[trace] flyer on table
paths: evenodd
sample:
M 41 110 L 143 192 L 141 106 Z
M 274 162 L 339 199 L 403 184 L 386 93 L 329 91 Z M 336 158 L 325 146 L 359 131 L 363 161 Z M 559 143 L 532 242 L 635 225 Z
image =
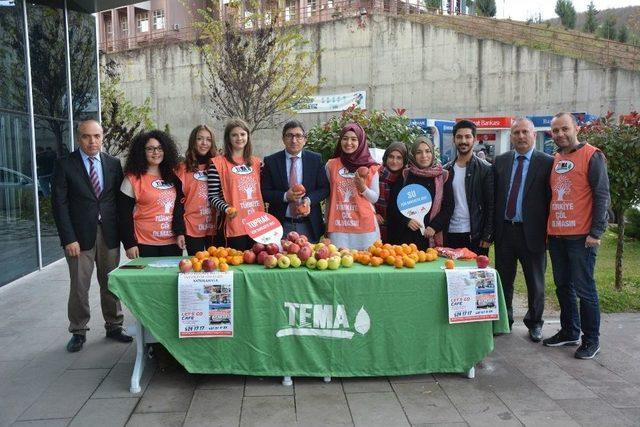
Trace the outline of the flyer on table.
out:
M 233 271 L 226 272 L 201 272 L 179 273 L 178 278 L 178 298 L 179 338 L 202 337 L 233 337 Z
M 446 270 L 449 314 L 449 323 L 460 323 L 493 320 L 499 319 L 499 314 L 497 294 L 497 275 L 496 270 L 489 268 L 483 269 L 458 269 Z

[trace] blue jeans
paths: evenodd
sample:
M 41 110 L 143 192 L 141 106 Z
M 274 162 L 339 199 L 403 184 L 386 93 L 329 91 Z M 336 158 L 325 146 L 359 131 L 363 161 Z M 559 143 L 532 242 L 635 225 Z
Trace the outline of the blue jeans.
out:
M 600 313 L 599 302 L 594 275 L 594 269 L 597 251 L 596 247 L 586 248 L 585 243 L 586 237 L 572 239 L 549 236 L 549 251 L 551 259 L 556 290 L 561 312 L 560 318 L 562 330 L 568 339 L 578 339 L 582 329 L 583 337 L 583 342 L 594 343 L 599 343 Z M 577 299 L 580 298 L 580 305 L 578 310 Z

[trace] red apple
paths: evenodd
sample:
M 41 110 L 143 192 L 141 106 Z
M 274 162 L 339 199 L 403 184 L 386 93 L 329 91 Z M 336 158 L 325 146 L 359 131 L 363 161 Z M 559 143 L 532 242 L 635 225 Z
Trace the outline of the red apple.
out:
M 217 267 L 217 266 L 216 262 L 212 259 L 208 258 L 204 260 L 203 259 L 202 266 L 203 271 L 208 272 L 214 271 Z
M 298 254 L 300 250 L 301 249 L 299 245 L 295 243 L 291 243 L 287 249 L 287 252 L 290 254 Z
M 265 245 L 261 243 L 256 242 L 253 246 L 252 249 L 253 252 L 257 255 L 261 252 L 265 250 Z
M 193 267 L 193 265 L 190 259 L 182 259 L 179 263 L 179 270 L 184 273 L 191 271 Z
M 302 235 L 294 242 L 297 244 L 301 247 L 306 246 L 304 245 L 308 244 L 308 239 L 306 236 Z
M 292 231 L 287 234 L 287 239 L 291 242 L 295 242 L 300 238 L 300 234 L 295 231 Z
M 369 173 L 369 169 L 367 167 L 363 166 L 357 169 L 357 173 L 361 178 L 365 178 L 367 177 Z
M 305 187 L 301 184 L 296 184 L 291 187 L 291 189 L 292 191 L 298 193 L 305 193 L 306 191 Z
M 273 255 L 267 255 L 264 260 L 263 265 L 267 268 L 275 268 L 277 265 L 277 260 L 275 256 Z
M 279 248 L 277 244 L 273 243 L 269 243 L 266 247 L 266 250 L 269 255 L 274 255 L 279 252 Z
M 283 239 L 282 241 L 281 239 L 281 246 L 284 251 L 288 251 L 289 248 L 292 243 L 291 241 Z
M 322 259 L 326 259 L 329 258 L 330 254 L 330 252 L 329 248 L 325 246 L 317 250 L 315 254 L 315 258 L 318 260 Z
M 243 262 L 246 264 L 254 264 L 256 260 L 256 254 L 251 250 L 245 250 L 243 256 Z
M 256 260 L 258 264 L 264 264 L 264 260 L 269 254 L 265 251 L 261 251 L 258 255 Z
M 484 255 L 478 255 L 476 259 L 477 267 L 482 269 L 488 267 L 490 261 L 488 257 Z
M 312 250 L 310 246 L 308 245 L 304 245 L 306 246 L 301 247 L 298 253 L 298 256 L 302 262 L 304 262 L 309 258 L 310 258 L 312 254 Z
M 327 246 L 331 244 L 331 240 L 328 238 L 324 237 L 320 239 L 319 243 L 323 243 L 326 247 Z

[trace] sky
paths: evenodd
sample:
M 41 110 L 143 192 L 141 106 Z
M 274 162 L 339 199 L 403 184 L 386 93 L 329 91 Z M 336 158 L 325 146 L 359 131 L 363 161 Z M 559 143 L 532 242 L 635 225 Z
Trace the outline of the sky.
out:
M 530 18 L 534 19 L 538 17 L 538 13 L 541 13 L 543 19 L 557 18 L 557 16 L 554 11 L 556 2 L 555 0 L 496 0 L 497 12 L 496 18 L 507 18 L 511 17 L 511 19 L 525 21 Z M 640 6 L 640 0 L 593 0 L 596 9 L 599 10 L 610 8 L 618 8 L 628 6 Z M 573 4 L 577 12 L 582 12 L 586 11 L 590 0 L 573 0 Z

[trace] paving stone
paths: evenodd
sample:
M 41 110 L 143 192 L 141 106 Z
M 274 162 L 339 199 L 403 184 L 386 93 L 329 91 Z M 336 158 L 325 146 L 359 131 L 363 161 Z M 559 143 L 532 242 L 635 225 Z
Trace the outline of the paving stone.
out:
M 93 369 L 91 370 L 67 370 L 48 387 L 44 392 L 25 413 L 20 416 L 20 420 L 30 420 L 52 418 L 67 418 L 75 416 L 80 409 L 88 399 L 108 373 L 106 369 Z
M 13 424 L 12 423 L 12 427 L 63 427 L 68 426 L 71 421 L 70 417 L 69 419 L 47 419 L 39 420 L 19 421 Z
M 527 427 L 533 427 L 537 426 L 542 427 L 580 427 L 580 425 L 569 416 L 566 412 L 561 409 L 553 411 L 524 411 L 517 414 L 518 419 Z
M 192 427 L 207 426 L 212 427 L 219 426 L 223 427 L 232 425 L 237 426 L 239 423 L 243 399 L 243 390 L 237 387 L 229 389 L 217 389 L 213 390 L 207 389 L 195 390 L 191 403 L 184 422 L 184 427 Z
M 297 419 L 306 425 L 315 426 L 323 426 L 327 425 L 336 426 L 340 426 L 353 425 L 346 398 L 340 380 L 334 380 L 329 383 L 325 383 L 316 378 L 310 378 L 306 379 L 298 379 L 295 383 L 295 398 Z
M 377 392 L 373 393 L 355 393 L 347 394 L 347 398 L 349 406 L 355 426 L 364 426 L 368 427 L 377 426 L 408 426 L 409 423 L 401 405 L 396 396 L 393 392 Z
M 135 411 L 137 413 L 160 412 L 173 412 L 186 413 L 192 398 L 196 380 L 195 376 L 191 375 L 180 369 L 173 372 L 167 372 L 165 373 L 157 371 L 152 378 Z
M 436 423 L 465 422 L 452 403 L 437 383 L 411 383 L 396 383 L 392 384 L 394 390 L 410 423 L 413 425 L 425 423 Z
M 43 329 L 30 328 L 24 331 L 24 323 L 21 328 L 16 328 L 16 330 L 22 330 L 22 333 L 2 345 L 3 350 L 0 354 L 0 361 L 25 360 L 31 360 L 38 356 L 43 351 L 55 344 L 66 345 L 65 337 L 70 336 L 61 328 L 41 328 Z
M 360 393 L 383 392 L 391 392 L 392 390 L 391 386 L 387 377 L 368 377 L 364 378 L 343 378 L 342 381 L 345 393 Z
M 608 385 L 606 386 L 592 386 L 591 389 L 601 398 L 616 408 L 627 408 L 640 407 L 640 387 L 631 385 Z
M 556 401 L 563 409 L 568 414 L 579 424 L 583 426 L 606 426 L 610 427 L 617 426 L 628 426 L 633 425 L 624 414 L 601 399 L 566 399 Z
M 88 400 L 70 424 L 70 427 L 93 427 L 97 426 L 104 427 L 119 427 L 125 425 L 138 402 L 139 398 L 127 398 L 97 399 L 93 398 Z
M 130 381 L 134 364 L 132 363 L 117 363 L 91 397 L 96 398 L 116 398 L 120 397 L 124 398 L 133 396 L 130 392 Z M 140 381 L 140 386 L 143 393 L 146 388 L 155 371 L 155 365 L 147 363 L 143 375 Z
M 4 382 L 13 377 L 24 367 L 27 365 L 28 361 L 20 360 L 14 361 L 8 361 L 0 362 L 0 383 Z M 1 345 L 0 348 L 4 348 Z
M 421 383 L 426 382 L 435 382 L 435 377 L 431 374 L 419 374 L 417 375 L 395 376 L 389 376 L 388 379 L 391 384 L 398 383 L 402 383 L 417 382 Z
M 182 427 L 185 417 L 185 412 L 172 412 L 170 413 L 133 413 L 126 425 L 126 427 Z
M 78 357 L 70 367 L 70 369 L 87 369 L 104 368 L 111 369 L 118 361 L 130 346 L 136 347 L 134 344 L 130 344 L 120 343 L 107 338 L 102 333 L 96 337 L 94 333 L 87 337 L 87 341 L 84 346 Z
M 245 384 L 244 393 L 245 396 L 291 396 L 294 392 L 293 386 L 282 386 L 282 377 L 259 377 L 247 376 Z
M 210 375 L 199 375 L 198 378 L 196 389 L 222 389 L 239 388 L 244 389 L 245 383 L 245 377 L 240 375 L 216 375 L 212 374 Z
M 243 400 L 242 412 L 240 426 L 291 426 L 296 425 L 296 418 L 294 396 L 259 396 L 257 397 L 245 397 Z M 300 420 L 302 424 L 305 420 Z
M 628 420 L 632 422 L 633 425 L 640 426 L 640 408 L 621 408 L 623 409 L 619 409 L 619 410 Z

